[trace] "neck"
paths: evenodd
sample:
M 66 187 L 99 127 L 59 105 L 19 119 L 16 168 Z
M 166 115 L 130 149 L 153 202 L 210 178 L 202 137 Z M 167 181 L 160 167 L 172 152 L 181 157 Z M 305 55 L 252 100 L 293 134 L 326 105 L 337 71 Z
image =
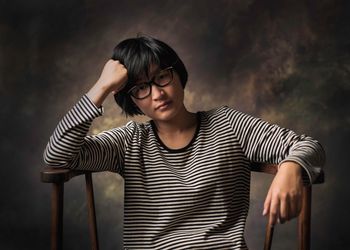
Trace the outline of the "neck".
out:
M 172 119 L 168 121 L 164 121 L 154 120 L 154 122 L 157 128 L 158 133 L 161 134 L 174 134 L 183 132 L 192 129 L 197 126 L 197 117 L 195 113 L 192 113 L 188 111 L 184 108 L 177 116 Z

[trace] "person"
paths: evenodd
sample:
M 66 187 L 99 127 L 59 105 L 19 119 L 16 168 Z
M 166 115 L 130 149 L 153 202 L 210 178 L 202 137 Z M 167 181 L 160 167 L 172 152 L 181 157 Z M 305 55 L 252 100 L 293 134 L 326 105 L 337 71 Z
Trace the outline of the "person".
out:
M 124 40 L 115 47 L 112 58 L 107 61 L 97 82 L 61 120 L 50 139 L 44 153 L 44 160 L 48 166 L 88 170 L 111 171 L 118 173 L 124 178 L 125 188 L 124 215 L 124 249 L 248 249 L 244 237 L 244 231 L 249 205 L 250 177 L 250 166 L 251 162 L 279 164 L 279 170 L 272 182 L 265 201 L 263 215 L 270 215 L 271 223 L 284 222 L 298 215 L 301 207 L 301 190 L 303 180 L 311 183 L 316 179 L 324 162 L 325 154 L 319 142 L 306 135 L 297 135 L 292 131 L 266 122 L 225 106 L 206 111 L 189 112 L 184 104 L 184 89 L 187 82 L 188 74 L 184 64 L 175 51 L 165 43 L 152 37 L 143 36 Z M 103 114 L 102 104 L 109 94 L 114 95 L 116 101 L 127 116 L 146 115 L 151 119 L 147 122 L 139 123 L 131 121 L 124 125 L 95 135 L 87 135 L 93 120 Z

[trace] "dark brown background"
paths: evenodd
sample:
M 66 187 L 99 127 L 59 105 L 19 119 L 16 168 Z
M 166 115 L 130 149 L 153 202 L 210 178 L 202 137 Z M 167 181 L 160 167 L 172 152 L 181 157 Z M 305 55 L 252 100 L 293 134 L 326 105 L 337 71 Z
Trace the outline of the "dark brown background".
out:
M 42 152 L 56 124 L 65 113 L 97 79 L 105 61 L 110 57 L 112 49 L 118 41 L 140 33 L 154 36 L 169 43 L 183 59 L 189 70 L 189 78 L 186 103 L 191 111 L 204 110 L 224 104 L 289 128 L 314 136 L 322 142 L 327 152 L 326 184 L 314 188 L 312 238 L 313 249 L 349 249 L 349 195 L 347 181 L 350 172 L 348 162 L 350 131 L 349 99 L 350 95 L 350 10 L 349 1 L 332 0 L 306 1 L 264 1 L 260 0 L 234 1 L 119 1 L 115 0 L 9 1 L 2 0 L 0 8 L 0 37 L 1 153 L 0 249 L 49 249 L 49 201 L 50 187 L 39 182 L 39 171 L 43 167 Z M 122 180 L 113 174 L 98 174 L 96 178 L 97 209 L 102 249 L 120 249 L 121 236 Z M 65 249 L 88 249 L 85 202 L 81 178 L 67 184 L 66 192 Z M 261 216 L 263 200 L 271 179 L 254 175 L 252 181 L 251 207 L 247 225 L 247 242 L 251 249 L 261 249 L 265 219 Z M 106 114 L 95 122 L 92 132 L 97 132 L 126 122 L 110 97 L 105 104 Z M 275 249 L 295 249 L 293 221 L 289 225 L 279 226 L 276 234 Z

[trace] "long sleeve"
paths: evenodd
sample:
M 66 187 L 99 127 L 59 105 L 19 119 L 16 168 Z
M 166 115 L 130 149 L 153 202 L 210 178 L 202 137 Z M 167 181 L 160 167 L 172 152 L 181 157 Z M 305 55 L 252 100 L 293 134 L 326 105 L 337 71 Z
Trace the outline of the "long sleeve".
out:
M 320 143 L 314 139 L 306 135 L 298 135 L 289 129 L 283 128 L 273 124 L 270 124 L 258 118 L 253 117 L 231 109 L 227 108 L 226 113 L 235 135 L 239 141 L 245 154 L 250 161 L 255 162 L 280 164 L 286 161 L 294 161 L 301 165 L 307 174 L 309 183 L 313 183 L 316 179 L 321 170 L 321 169 L 325 162 L 325 153 Z
M 121 167 L 123 164 L 124 153 L 126 142 L 125 127 L 117 128 L 103 132 L 94 136 L 87 136 L 88 132 L 93 120 L 103 114 L 102 108 L 97 108 L 85 94 L 81 99 L 63 118 L 59 123 L 49 141 L 44 152 L 44 160 L 47 165 L 55 167 L 59 167 L 74 168 L 90 170 L 97 170 L 99 171 L 106 170 L 122 173 Z

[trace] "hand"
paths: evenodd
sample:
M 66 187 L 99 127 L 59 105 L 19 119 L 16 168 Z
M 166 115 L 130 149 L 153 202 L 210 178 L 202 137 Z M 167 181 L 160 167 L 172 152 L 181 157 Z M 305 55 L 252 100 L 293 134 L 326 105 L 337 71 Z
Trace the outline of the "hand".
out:
M 98 80 L 96 84 L 97 85 L 98 85 L 102 88 L 111 92 L 114 94 L 120 90 L 124 87 L 127 81 L 127 70 L 124 65 L 119 62 L 120 61 L 109 59 L 111 60 L 108 60 L 104 67 L 99 79 Z
M 269 189 L 266 199 L 265 199 L 263 215 L 265 216 L 269 214 L 270 215 L 269 224 L 273 226 L 276 222 L 283 223 L 299 215 L 301 209 L 302 199 L 302 189 L 303 185 L 302 178 L 302 167 L 295 162 L 285 162 L 280 165 L 279 169 Z
M 110 93 L 115 94 L 123 88 L 127 82 L 127 70 L 124 65 L 119 62 L 120 61 L 115 61 L 111 59 L 105 65 L 103 69 L 100 77 L 96 83 L 89 91 L 87 95 L 96 105 L 96 106 L 100 107 L 105 99 Z

